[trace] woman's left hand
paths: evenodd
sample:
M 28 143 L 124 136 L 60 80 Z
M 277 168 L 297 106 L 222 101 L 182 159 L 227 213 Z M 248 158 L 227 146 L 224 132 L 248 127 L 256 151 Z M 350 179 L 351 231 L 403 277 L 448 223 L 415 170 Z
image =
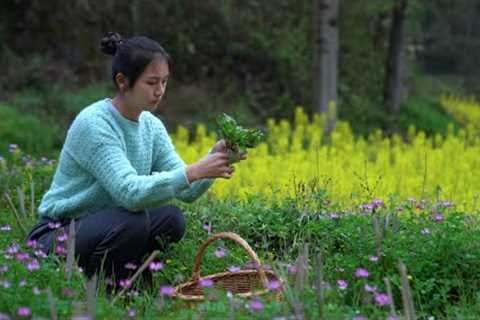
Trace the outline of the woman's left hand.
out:
M 214 152 L 219 152 L 226 153 L 228 152 L 225 141 L 226 140 L 222 139 L 215 144 L 213 148 Z M 245 151 L 241 151 L 239 154 L 239 160 L 245 160 L 247 157 L 247 152 Z

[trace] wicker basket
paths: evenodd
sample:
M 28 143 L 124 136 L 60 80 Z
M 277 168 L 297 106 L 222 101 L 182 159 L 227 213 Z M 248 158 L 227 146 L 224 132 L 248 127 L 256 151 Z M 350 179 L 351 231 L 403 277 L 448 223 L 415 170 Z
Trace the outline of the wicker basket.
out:
M 183 300 L 190 302 L 197 302 L 205 300 L 203 289 L 200 285 L 200 279 L 211 279 L 215 288 L 228 291 L 237 296 L 244 297 L 258 296 L 268 292 L 268 283 L 271 281 L 279 281 L 281 287 L 277 292 L 277 299 L 281 299 L 281 291 L 283 287 L 283 281 L 270 270 L 264 270 L 256 254 L 244 239 L 232 232 L 222 232 L 212 236 L 203 243 L 196 255 L 191 281 L 178 285 L 174 297 Z M 219 238 L 229 239 L 234 241 L 245 249 L 258 268 L 233 272 L 226 272 L 218 273 L 202 277 L 200 277 L 200 272 L 201 262 L 205 251 L 208 245 Z

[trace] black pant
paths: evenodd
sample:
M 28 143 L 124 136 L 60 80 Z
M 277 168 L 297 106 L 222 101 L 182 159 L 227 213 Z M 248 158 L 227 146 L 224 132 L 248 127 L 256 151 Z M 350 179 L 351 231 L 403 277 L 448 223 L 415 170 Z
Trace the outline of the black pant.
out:
M 126 279 L 133 271 L 124 265 L 131 262 L 139 267 L 141 258 L 148 253 L 152 252 L 156 249 L 164 250 L 169 243 L 178 242 L 185 233 L 185 219 L 181 210 L 172 204 L 150 209 L 139 212 L 132 212 L 120 207 L 100 211 L 75 220 L 76 235 L 75 240 L 75 253 L 79 265 L 89 278 L 99 272 L 102 267 L 107 277 L 114 277 L 117 284 L 119 280 Z M 66 245 L 61 236 L 68 233 L 70 221 L 64 220 L 59 221 L 50 219 L 42 219 L 32 230 L 28 236 L 28 240 L 36 240 L 46 253 L 56 252 L 61 254 Z

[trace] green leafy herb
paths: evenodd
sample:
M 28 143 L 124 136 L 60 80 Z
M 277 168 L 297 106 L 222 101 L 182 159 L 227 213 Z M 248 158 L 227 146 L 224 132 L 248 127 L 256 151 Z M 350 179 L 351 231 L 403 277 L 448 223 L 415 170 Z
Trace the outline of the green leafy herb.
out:
M 228 153 L 229 153 L 231 163 L 238 162 L 241 154 L 244 153 L 247 148 L 254 148 L 265 139 L 265 135 L 260 129 L 246 129 L 238 125 L 234 119 L 225 113 L 223 113 L 217 117 L 217 121 L 220 131 L 220 136 L 225 140 Z

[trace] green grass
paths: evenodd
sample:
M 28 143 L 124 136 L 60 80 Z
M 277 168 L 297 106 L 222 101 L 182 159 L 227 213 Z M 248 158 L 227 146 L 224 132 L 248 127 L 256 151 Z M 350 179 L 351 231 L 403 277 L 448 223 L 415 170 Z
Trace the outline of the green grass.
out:
M 187 217 L 187 232 L 183 240 L 159 256 L 165 267 L 154 274 L 154 285 L 152 289 L 142 289 L 137 282 L 127 294 L 113 303 L 104 290 L 105 282 L 101 279 L 95 299 L 95 317 L 101 319 L 114 319 L 127 318 L 129 310 L 135 310 L 137 319 L 271 319 L 275 317 L 287 317 L 304 312 L 307 319 L 318 319 L 321 311 L 327 319 L 351 319 L 358 314 L 373 319 L 386 319 L 390 312 L 390 307 L 376 305 L 373 294 L 365 291 L 364 285 L 376 286 L 377 293 L 386 293 L 384 277 L 390 280 L 397 313 L 403 313 L 401 278 L 398 269 L 398 262 L 403 261 L 407 267 L 416 314 L 420 318 L 449 319 L 453 318 L 474 319 L 480 316 L 480 298 L 478 294 L 480 263 L 480 230 L 476 213 L 459 212 L 445 202 L 400 202 L 380 206 L 371 213 L 358 207 L 347 208 L 328 199 L 328 190 L 307 190 L 305 196 L 299 196 L 276 203 L 268 203 L 259 195 L 251 195 L 247 201 L 241 202 L 234 198 L 219 201 L 207 194 L 192 204 L 176 203 L 184 209 Z M 36 258 L 41 264 L 38 270 L 29 271 L 25 266 L 35 256 L 34 250 L 25 246 L 23 233 L 18 221 L 28 230 L 36 220 L 30 209 L 30 177 L 35 183 L 35 205 L 46 189 L 55 165 L 34 162 L 25 167 L 19 154 L 13 154 L 0 167 L 0 177 L 16 208 L 18 219 L 14 215 L 14 210 L 4 199 L 0 200 L 0 250 L 0 312 L 15 318 L 19 307 L 28 307 L 34 317 L 50 318 L 52 310 L 62 319 L 87 310 L 85 280 L 82 274 L 77 270 L 70 281 L 66 279 L 64 259 L 60 257 Z M 159 296 L 158 291 L 162 285 L 175 285 L 190 279 L 194 257 L 201 243 L 210 236 L 202 227 L 207 222 L 211 224 L 213 233 L 230 230 L 243 237 L 259 256 L 262 262 L 272 267 L 277 274 L 286 280 L 284 299 L 276 302 L 273 294 L 259 297 L 264 307 L 261 311 L 253 311 L 248 307 L 250 300 L 229 299 L 224 292 L 215 292 L 216 298 L 193 307 L 187 307 L 183 302 Z M 207 275 L 224 271 L 231 265 L 244 266 L 250 259 L 241 247 L 229 240 L 214 242 L 207 251 L 202 262 L 201 275 Z M 20 245 L 19 252 L 27 252 L 30 257 L 25 261 L 19 261 L 15 254 L 9 255 L 7 249 L 16 243 Z M 323 291 L 324 299 L 320 304 L 315 284 L 320 274 L 324 279 Z M 295 263 L 308 243 L 307 268 Z M 213 253 L 220 244 L 226 248 L 227 256 L 218 259 Z M 358 268 L 366 268 L 370 274 L 367 278 L 359 278 L 354 275 Z M 25 214 L 21 208 L 16 186 L 23 190 Z M 348 280 L 348 287 L 342 291 L 337 284 L 338 280 Z M 315 261 L 318 255 L 322 257 L 322 272 Z M 289 266 L 297 265 L 297 273 L 289 273 Z M 52 290 L 53 301 L 48 298 L 47 290 Z M 372 256 L 377 256 L 379 261 L 372 261 Z M 306 273 L 305 279 L 298 275 Z

